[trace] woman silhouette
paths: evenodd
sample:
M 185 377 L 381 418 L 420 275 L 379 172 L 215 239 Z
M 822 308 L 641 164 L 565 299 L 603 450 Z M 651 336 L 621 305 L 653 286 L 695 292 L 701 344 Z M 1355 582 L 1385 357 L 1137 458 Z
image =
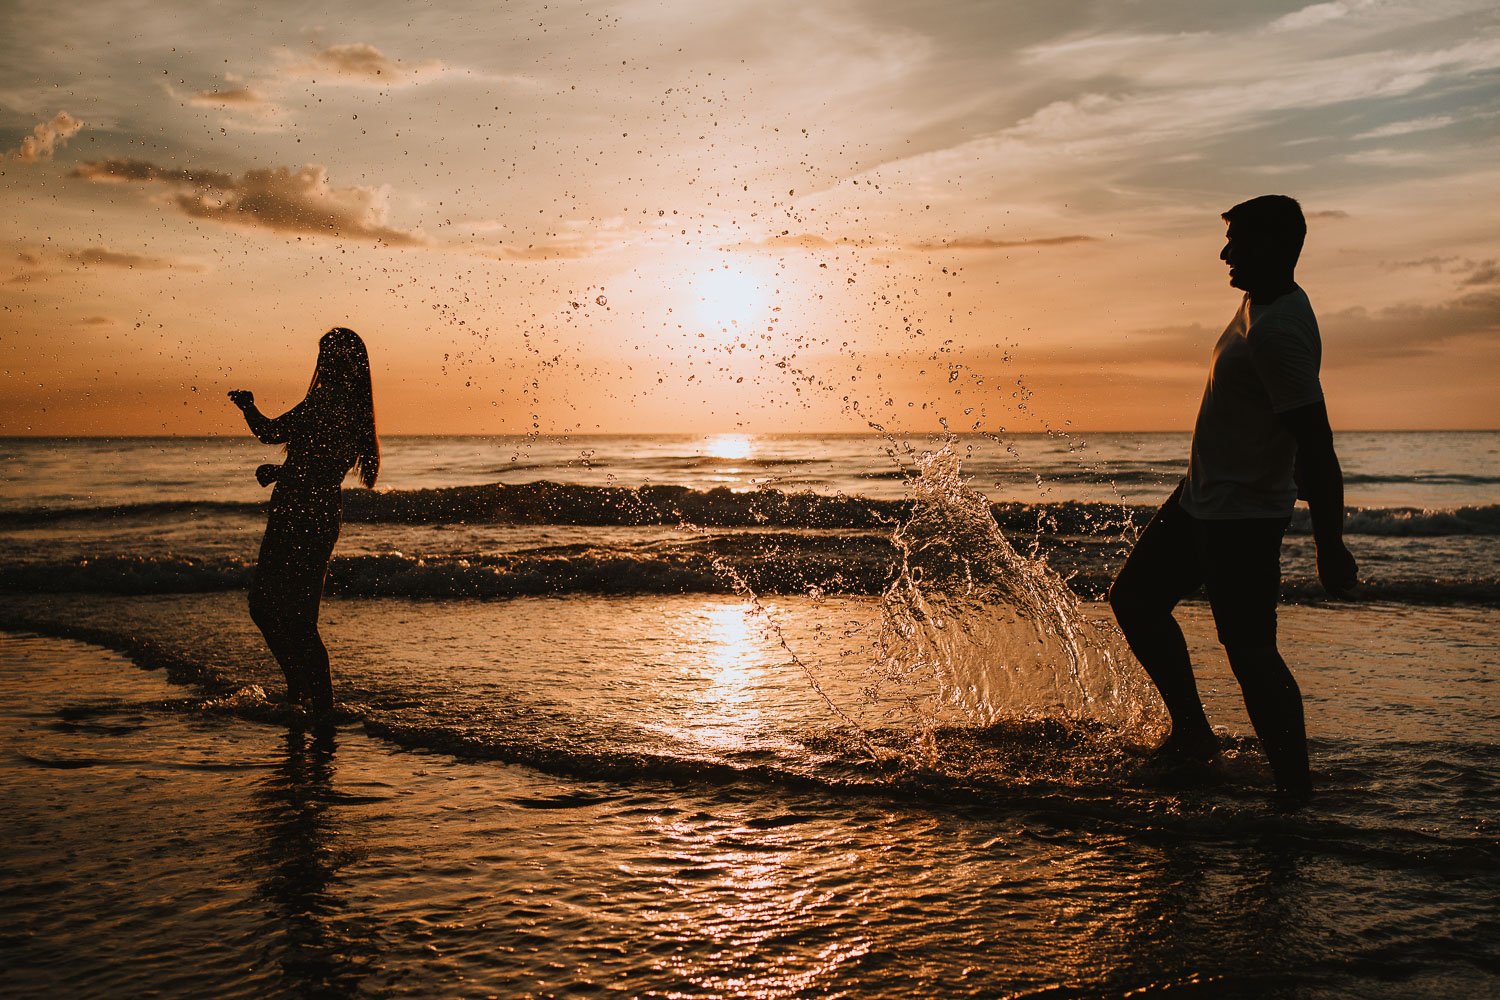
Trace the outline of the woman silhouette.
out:
M 237 389 L 228 394 L 260 442 L 286 444 L 285 464 L 260 466 L 255 474 L 263 487 L 274 481 L 267 525 L 249 595 L 250 613 L 287 678 L 288 701 L 308 704 L 315 713 L 326 714 L 334 704 L 329 659 L 318 630 L 319 606 L 330 557 L 341 527 L 341 482 L 354 467 L 366 488 L 375 486 L 381 456 L 376 432 L 369 360 L 365 344 L 354 331 L 340 327 L 328 331 L 320 340 L 317 362 L 307 394 L 296 407 L 272 420 L 256 409 L 252 392 Z

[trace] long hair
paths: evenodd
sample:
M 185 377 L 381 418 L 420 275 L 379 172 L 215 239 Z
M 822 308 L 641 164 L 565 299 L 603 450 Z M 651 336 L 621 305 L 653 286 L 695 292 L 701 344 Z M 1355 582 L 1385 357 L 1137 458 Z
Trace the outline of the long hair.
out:
M 347 328 L 335 327 L 320 338 L 318 358 L 308 392 L 308 399 L 343 412 L 355 440 L 356 450 L 353 464 L 362 483 L 372 489 L 377 481 L 380 463 L 380 448 L 376 430 L 370 362 L 365 344 L 355 332 Z

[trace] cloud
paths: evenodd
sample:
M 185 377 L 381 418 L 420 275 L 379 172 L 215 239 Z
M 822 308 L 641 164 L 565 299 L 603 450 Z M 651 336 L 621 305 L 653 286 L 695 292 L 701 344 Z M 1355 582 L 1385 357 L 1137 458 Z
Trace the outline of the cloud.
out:
M 899 245 L 890 240 L 856 239 L 847 237 L 831 238 L 816 234 L 784 232 L 762 240 L 746 241 L 719 248 L 728 251 L 792 249 L 815 251 L 842 249 L 888 250 L 899 249 L 924 252 L 959 251 L 973 251 L 1058 246 L 1098 241 L 1096 237 L 1079 234 L 1031 239 L 999 240 L 976 236 L 960 237 L 948 240 L 918 241 Z
M 862 248 L 866 249 L 880 246 L 876 242 L 868 240 L 858 240 L 847 237 L 832 239 L 816 234 L 783 232 L 761 240 L 750 240 L 724 246 L 718 249 L 725 251 L 745 251 L 791 249 L 815 251 L 849 248 Z
M 1458 119 L 1448 115 L 1435 115 L 1422 118 L 1391 123 L 1354 135 L 1353 139 L 1357 140 L 1394 137 L 1424 131 L 1442 128 L 1454 123 Z
M 1476 35 L 1423 49 L 1419 43 L 1402 49 L 1366 50 L 1333 47 L 1316 32 L 1293 38 L 1249 32 L 1197 42 L 1178 37 L 1104 35 L 1068 42 L 1088 55 L 1080 68 L 1066 48 L 1056 45 L 1021 50 L 1036 79 L 1076 85 L 1049 100 L 1044 89 L 1033 109 L 993 131 L 955 136 L 959 141 L 885 161 L 867 172 L 894 189 L 903 183 L 925 200 L 953 202 L 952 190 L 996 204 L 1014 199 L 1010 192 L 1026 190 L 1025 205 L 1114 200 L 1116 190 L 1138 198 L 1141 184 L 1153 184 L 1143 166 L 1189 150 L 1211 149 L 1274 123 L 1285 133 L 1294 124 L 1317 125 L 1327 136 L 1330 110 L 1351 103 L 1360 108 L 1388 107 L 1393 99 L 1446 86 L 1454 87 L 1500 67 L 1500 40 Z M 1390 150 L 1368 150 L 1365 164 L 1444 169 L 1451 155 L 1409 156 Z M 1355 163 L 1338 156 L 1335 167 L 1352 168 Z
M 911 244 L 911 249 L 926 251 L 957 250 L 985 250 L 1061 246 L 1081 243 L 1098 242 L 1098 237 L 1079 234 L 1031 239 L 1007 240 L 998 240 L 980 237 L 961 237 L 951 240 L 933 242 L 927 241 Z
M 33 129 L 31 135 L 25 137 L 18 148 L 3 157 L 15 161 L 32 163 L 52 159 L 56 149 L 63 145 L 84 126 L 83 122 L 65 111 L 60 111 L 50 120 L 39 123 Z
M 1305 218 L 1310 220 L 1314 219 L 1329 220 L 1342 220 L 1350 218 L 1350 214 L 1343 210 L 1331 209 L 1329 210 L 1322 210 L 1305 213 Z
M 1468 287 L 1500 284 L 1500 266 L 1494 258 L 1476 264 L 1467 276 L 1462 280 L 1461 285 Z
M 201 270 L 200 266 L 194 263 L 166 258 L 112 251 L 104 247 L 92 247 L 64 255 L 69 259 L 86 266 L 100 266 L 147 270 L 162 270 L 175 268 L 193 270 Z
M 1401 150 L 1384 147 L 1345 154 L 1343 158 L 1346 162 L 1363 165 L 1394 168 L 1419 167 L 1443 160 L 1443 155 L 1436 152 L 1416 150 Z
M 249 170 L 239 177 L 217 171 L 171 168 L 140 160 L 110 159 L 85 163 L 73 171 L 73 176 L 96 182 L 133 183 L 158 183 L 169 188 L 165 201 L 190 217 L 212 220 L 222 224 L 378 242 L 393 247 L 423 246 L 430 242 L 423 233 L 395 228 L 388 224 L 388 187 L 356 186 L 337 188 L 330 185 L 325 166 L 310 164 L 297 169 L 283 168 Z
M 1453 255 L 1435 255 L 1416 259 L 1389 261 L 1382 261 L 1380 265 L 1389 270 L 1402 270 L 1424 268 L 1436 272 L 1463 276 L 1459 283 L 1460 287 L 1478 287 L 1500 283 L 1500 262 L 1493 258 L 1479 260 Z
M 5 284 L 26 285 L 36 282 L 44 282 L 85 269 L 103 268 L 136 271 L 178 271 L 201 272 L 207 270 L 203 264 L 192 259 L 164 257 L 116 251 L 104 246 L 95 246 L 73 249 L 46 246 L 22 250 L 16 253 L 13 259 L 17 268 L 3 280 Z
M 504 244 L 480 247 L 475 250 L 479 255 L 498 260 L 513 261 L 541 261 L 584 258 L 602 250 L 604 246 L 581 243 L 535 243 L 523 246 L 515 244 Z
M 401 86 L 417 82 L 421 78 L 443 72 L 446 68 L 441 62 L 433 61 L 411 65 L 390 57 L 374 46 L 366 43 L 346 43 L 331 46 L 316 53 L 311 63 L 302 63 L 293 68 L 293 72 L 300 76 L 329 75 L 344 82 L 383 87 Z
M 1358 307 L 1341 311 L 1320 319 L 1325 345 L 1331 342 L 1340 345 L 1330 354 L 1345 367 L 1389 359 L 1412 358 L 1439 353 L 1449 342 L 1468 337 L 1500 338 L 1500 291 L 1479 291 L 1463 295 L 1452 301 L 1433 305 L 1400 304 L 1372 312 Z
M 197 106 L 250 108 L 262 106 L 266 103 L 266 99 L 248 86 L 241 86 L 224 89 L 199 91 L 188 98 L 188 102 Z
M 120 158 L 110 158 L 102 160 L 85 162 L 70 172 L 72 176 L 95 182 L 115 182 L 119 183 L 157 181 L 203 188 L 220 189 L 233 188 L 235 181 L 234 176 L 221 172 L 163 167 L 146 161 Z
M 1500 341 L 1500 290 L 1482 290 L 1463 293 L 1451 301 L 1432 304 L 1404 303 L 1372 311 L 1358 307 L 1319 315 L 1325 367 L 1348 368 L 1397 359 L 1440 355 L 1450 350 L 1450 342 L 1478 336 Z M 1086 350 L 1090 364 L 1161 372 L 1183 367 L 1206 374 L 1210 354 L 1222 331 L 1198 324 L 1135 329 L 1106 343 L 1092 345 Z M 1076 368 L 1080 362 L 1077 351 L 1040 347 L 1028 353 L 1027 363 L 1039 371 Z M 1474 273 L 1485 275 L 1491 281 L 1500 282 L 1496 261 L 1479 263 Z
M 1335 1 L 1314 4 L 1285 15 L 1271 23 L 1270 31 L 1296 31 L 1311 28 L 1346 16 L 1355 10 L 1369 5 L 1369 0 L 1333 0 Z

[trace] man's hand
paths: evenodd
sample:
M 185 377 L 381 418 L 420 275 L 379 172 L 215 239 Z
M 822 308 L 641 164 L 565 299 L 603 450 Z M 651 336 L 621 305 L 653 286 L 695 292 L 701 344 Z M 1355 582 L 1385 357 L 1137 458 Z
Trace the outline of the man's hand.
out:
M 1317 545 L 1317 574 L 1324 588 L 1332 597 L 1348 600 L 1357 597 L 1358 576 L 1356 559 L 1341 540 Z
M 254 397 L 252 392 L 248 390 L 232 390 L 228 392 L 228 396 L 232 403 L 243 410 L 254 405 Z

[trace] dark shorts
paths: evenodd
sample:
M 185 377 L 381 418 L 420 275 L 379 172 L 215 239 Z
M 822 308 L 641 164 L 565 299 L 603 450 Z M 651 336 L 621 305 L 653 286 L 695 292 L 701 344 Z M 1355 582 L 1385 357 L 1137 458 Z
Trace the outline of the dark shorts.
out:
M 1215 520 L 1195 518 L 1180 506 L 1182 483 L 1143 530 L 1111 590 L 1111 600 L 1117 608 L 1169 613 L 1181 599 L 1205 587 L 1221 644 L 1230 648 L 1275 645 L 1281 581 L 1280 546 L 1290 518 L 1258 518 Z

